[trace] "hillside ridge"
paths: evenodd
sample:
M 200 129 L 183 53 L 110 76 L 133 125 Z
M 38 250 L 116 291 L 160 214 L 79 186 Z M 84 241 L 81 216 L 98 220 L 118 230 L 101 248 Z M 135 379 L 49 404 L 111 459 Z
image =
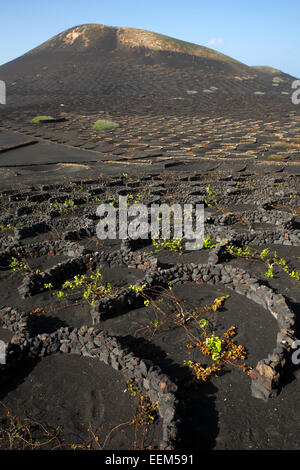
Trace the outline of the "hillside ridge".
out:
M 80 50 L 97 45 L 97 41 L 112 33 L 115 35 L 115 47 L 144 48 L 156 51 L 165 51 L 181 53 L 218 60 L 235 63 L 242 64 L 242 63 L 232 58 L 213 49 L 193 43 L 174 38 L 163 34 L 141 29 L 110 26 L 99 24 L 83 24 L 68 29 L 54 36 L 40 45 L 25 54 L 34 54 L 45 49 L 58 47 L 65 49 L 69 46 L 76 46 Z

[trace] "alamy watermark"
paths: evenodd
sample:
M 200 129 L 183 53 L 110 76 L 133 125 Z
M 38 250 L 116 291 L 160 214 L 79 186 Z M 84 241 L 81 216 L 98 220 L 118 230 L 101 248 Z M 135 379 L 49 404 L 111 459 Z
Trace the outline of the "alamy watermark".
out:
M 0 80 L 0 104 L 1 104 L 5 105 L 6 103 L 6 85 L 4 81 Z
M 204 237 L 204 204 L 184 204 L 183 207 L 179 204 L 174 204 L 170 206 L 166 204 L 153 204 L 149 206 L 139 203 L 129 205 L 127 201 L 127 196 L 119 196 L 119 201 L 118 208 L 112 204 L 104 203 L 98 206 L 96 213 L 100 220 L 96 228 L 97 237 L 102 240 L 109 239 L 150 239 L 164 239 L 168 240 L 175 239 L 185 240 L 185 250 L 195 250 L 202 246 Z
M 2 365 L 6 364 L 6 343 L 4 341 L 0 340 L 0 366 L 2 363 Z
M 292 349 L 296 350 L 292 353 L 291 359 L 293 364 L 298 365 L 300 364 L 300 340 L 295 340 L 292 345 Z
M 296 89 L 295 90 L 292 94 L 291 99 L 293 104 L 297 105 L 300 104 L 300 80 L 294 80 L 292 83 L 292 89 Z

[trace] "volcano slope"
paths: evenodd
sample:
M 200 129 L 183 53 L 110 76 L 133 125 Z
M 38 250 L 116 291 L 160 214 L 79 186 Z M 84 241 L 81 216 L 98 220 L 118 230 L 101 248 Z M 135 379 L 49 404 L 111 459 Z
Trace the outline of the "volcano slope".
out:
M 298 108 L 291 104 L 289 93 L 292 78 L 277 71 L 248 67 L 214 51 L 143 31 L 87 25 L 69 30 L 0 69 L 0 78 L 6 81 L 8 93 L 7 105 L 1 108 L 0 149 L 1 184 L 0 259 L 1 448 L 54 449 L 187 449 L 192 452 L 205 449 L 298 449 L 298 397 L 299 357 L 294 342 L 299 336 L 300 231 L 299 154 L 300 141 Z M 184 239 L 169 244 L 149 238 L 141 240 L 97 239 L 97 208 L 103 201 L 118 209 L 118 196 L 127 194 L 128 204 L 204 204 L 205 243 L 192 252 L 185 249 Z M 119 124 L 111 129 L 93 129 L 94 122 L 105 118 Z M 57 119 L 31 122 L 39 114 Z
M 6 82 L 8 98 L 7 112 L 19 111 L 25 109 L 56 112 L 61 111 L 60 105 L 64 105 L 64 110 L 75 112 L 92 112 L 103 110 L 111 112 L 134 113 L 152 112 L 159 113 L 209 114 L 232 113 L 235 109 L 239 117 L 243 115 L 257 116 L 276 110 L 283 112 L 292 108 L 290 97 L 292 77 L 273 69 L 249 67 L 231 58 L 213 50 L 147 31 L 98 25 L 82 25 L 63 32 L 17 59 L 0 68 L 1 79 Z

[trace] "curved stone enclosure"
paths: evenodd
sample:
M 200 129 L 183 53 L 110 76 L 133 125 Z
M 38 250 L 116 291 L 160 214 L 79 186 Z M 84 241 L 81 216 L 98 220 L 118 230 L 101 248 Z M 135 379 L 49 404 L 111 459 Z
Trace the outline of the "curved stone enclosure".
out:
M 176 414 L 177 401 L 174 393 L 178 388 L 160 369 L 149 361 L 141 360 L 126 348 L 122 347 L 116 338 L 99 329 L 91 327 L 71 328 L 67 327 L 61 328 L 50 334 L 40 334 L 36 336 L 32 336 L 30 326 L 31 320 L 28 315 L 8 307 L 0 309 L 0 316 L 1 326 L 9 329 L 15 334 L 6 346 L 5 364 L 0 364 L 0 372 L 17 366 L 18 362 L 26 357 L 33 358 L 40 358 L 52 354 L 63 353 L 76 354 L 91 357 L 104 362 L 116 370 L 122 372 L 126 379 L 134 379 L 142 391 L 148 395 L 152 403 L 158 403 L 158 413 L 162 420 L 163 438 L 160 444 L 160 450 L 172 450 L 177 440 L 177 430 L 178 418 Z

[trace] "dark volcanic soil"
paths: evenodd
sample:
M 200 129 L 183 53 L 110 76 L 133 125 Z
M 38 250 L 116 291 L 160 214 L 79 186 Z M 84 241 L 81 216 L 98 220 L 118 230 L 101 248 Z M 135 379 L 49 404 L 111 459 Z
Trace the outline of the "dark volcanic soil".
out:
M 1 273 L 2 305 L 13 307 L 29 314 L 32 334 L 54 334 L 59 327 L 93 326 L 89 305 L 80 294 L 61 300 L 57 298 L 58 286 L 24 298 L 18 292 L 29 272 L 47 272 L 75 257 L 79 249 L 89 250 L 90 260 L 100 251 L 103 261 L 93 267 L 101 270 L 104 282 L 119 290 L 143 280 L 145 268 L 130 262 L 104 261 L 105 256 L 119 253 L 120 241 L 99 241 L 95 235 L 91 224 L 88 232 L 80 231 L 101 200 L 113 201 L 122 190 L 139 201 L 174 202 L 175 196 L 181 201 L 205 200 L 206 234 L 212 241 L 224 236 L 233 244 L 236 236 L 254 237 L 249 249 L 259 254 L 265 248 L 285 259 L 290 270 L 299 271 L 299 229 L 291 212 L 299 203 L 299 188 L 297 176 L 287 173 L 287 166 L 279 176 L 271 172 L 262 174 L 254 170 L 245 174 L 233 165 L 231 173 L 218 169 L 206 172 L 172 172 L 150 176 L 145 173 L 103 177 L 91 180 L 70 179 L 66 183 L 2 190 Z M 193 377 L 191 370 L 183 364 L 185 360 L 199 361 L 205 367 L 211 363 L 198 349 L 186 349 L 190 339 L 183 328 L 170 322 L 172 315 L 168 302 L 162 301 L 164 316 L 147 306 L 141 306 L 112 309 L 98 325 L 113 336 L 138 357 L 152 361 L 177 385 L 178 413 L 181 419 L 177 449 L 298 449 L 297 379 L 300 371 L 292 364 L 286 367 L 278 395 L 265 402 L 251 395 L 251 378 L 237 368 L 226 366 L 220 375 L 196 386 L 185 386 Z M 46 446 L 69 448 L 72 444 L 87 445 L 91 436 L 86 433 L 89 426 L 98 431 L 100 442 L 116 425 L 119 431 L 107 447 L 122 449 L 137 448 L 130 431 L 122 432 L 122 423 L 129 421 L 137 402 L 122 406 L 122 400 L 129 399 L 123 375 L 100 362 L 96 369 L 94 359 L 56 355 L 27 362 L 5 375 L 1 401 L 19 419 L 29 418 L 38 422 L 51 432 L 59 425 L 63 431 Z M 253 367 L 274 350 L 278 331 L 277 322 L 266 309 L 242 295 L 233 292 L 221 283 L 213 285 L 188 281 L 174 286 L 174 294 L 188 312 L 212 304 L 215 298 L 230 295 L 221 309 L 203 315 L 209 322 L 210 332 L 220 336 L 231 326 L 235 326 L 237 333 L 235 340 L 247 349 L 247 365 Z M 284 295 L 292 311 L 298 316 L 299 304 L 299 283 L 278 266 L 274 268 L 274 278 L 266 278 L 266 265 L 260 258 L 230 257 L 223 263 L 244 269 L 263 284 Z M 164 249 L 155 249 L 148 240 L 132 244 L 132 252 L 140 260 L 145 256 L 154 255 L 162 269 L 208 263 L 211 249 L 179 253 Z M 144 445 L 159 448 L 159 420 L 147 429 Z M 23 227 L 35 227 L 35 221 L 40 220 L 47 213 L 51 224 L 44 233 L 26 232 Z M 9 266 L 14 256 L 29 267 L 14 273 Z M 6 342 L 11 340 L 13 333 L 1 327 L 1 339 Z M 271 201 L 274 206 L 261 209 L 263 201 Z M 110 388 L 113 384 L 117 406 L 113 403 Z M 70 203 L 69 198 L 81 202 L 75 207 Z M 282 228 L 286 220 L 291 220 L 290 228 Z M 41 430 L 37 429 L 33 432 L 42 440 Z M 65 194 L 69 203 L 63 207 L 63 198 Z M 296 333 L 300 322 L 296 315 Z M 73 274 L 63 278 L 72 280 Z M 56 213 L 51 205 L 55 201 Z M 25 212 L 21 218 L 15 215 Z M 254 225 L 250 221 L 261 220 Z
M 96 433 L 99 437 L 99 446 L 93 443 L 96 448 L 129 450 L 135 440 L 135 427 L 129 423 L 134 417 L 137 405 L 137 399 L 132 398 L 126 390 L 125 382 L 119 374 L 106 364 L 100 363 L 95 368 L 95 361 L 88 358 L 80 358 L 76 356 L 70 356 L 56 355 L 45 359 L 38 363 L 30 363 L 22 365 L 22 370 L 17 370 L 13 375 L 8 386 L 2 386 L 0 413 L 3 426 L 7 409 L 22 422 L 39 423 L 32 430 L 32 438 L 39 439 L 45 449 L 60 449 L 71 450 L 72 446 L 85 447 L 92 441 L 92 433 Z M 159 442 L 161 429 L 155 424 L 146 437 L 145 444 Z M 1 442 L 1 450 L 6 448 L 8 441 Z M 46 430 L 51 436 L 42 431 L 41 425 L 46 426 Z M 110 431 L 116 426 L 120 427 L 109 435 Z M 137 445 L 142 437 L 138 435 Z M 51 441 L 53 435 L 58 437 Z M 56 432 L 59 425 L 60 431 Z

